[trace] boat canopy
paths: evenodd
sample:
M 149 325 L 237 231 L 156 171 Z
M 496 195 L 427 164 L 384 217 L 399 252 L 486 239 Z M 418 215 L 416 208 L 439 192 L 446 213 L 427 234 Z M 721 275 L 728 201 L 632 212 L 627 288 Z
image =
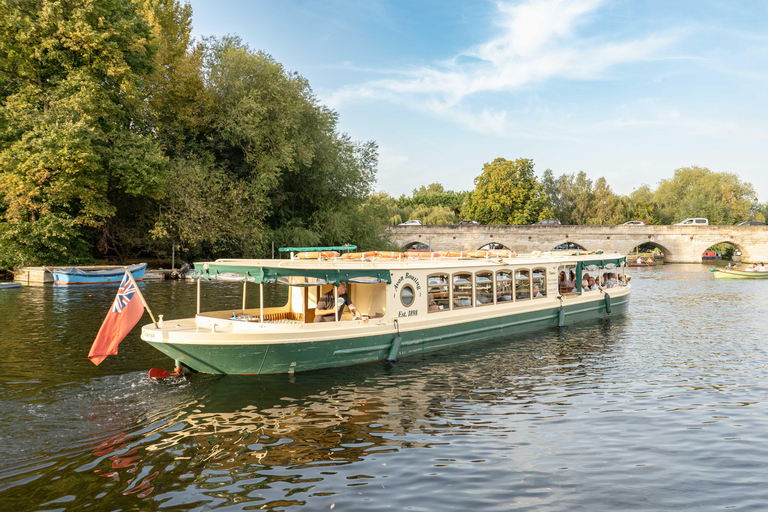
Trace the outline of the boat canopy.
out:
M 326 251 L 347 251 L 356 249 L 358 247 L 355 245 L 348 244 L 346 245 L 337 246 L 315 247 L 282 247 L 277 250 L 280 252 L 303 252 Z
M 391 276 L 389 270 L 383 269 L 305 268 L 291 268 L 233 264 L 229 262 L 210 262 L 212 263 L 196 264 L 196 271 L 193 277 L 209 280 L 245 280 L 259 284 L 266 283 L 277 283 L 292 286 L 316 286 L 326 284 L 332 284 L 337 285 L 342 282 L 361 283 L 376 283 L 380 282 L 391 283 Z
M 577 288 L 580 289 L 584 271 L 594 271 L 598 268 L 611 268 L 622 267 L 626 262 L 626 257 L 622 256 L 622 257 L 599 259 L 582 261 L 578 261 L 576 265 L 576 278 Z

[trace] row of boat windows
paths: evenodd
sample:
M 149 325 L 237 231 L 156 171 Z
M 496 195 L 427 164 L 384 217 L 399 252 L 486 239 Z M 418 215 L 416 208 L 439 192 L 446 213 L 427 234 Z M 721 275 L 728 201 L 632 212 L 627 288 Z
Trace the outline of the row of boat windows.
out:
M 546 281 L 546 271 L 543 267 L 531 269 L 501 270 L 495 272 L 489 271 L 480 271 L 473 274 L 464 272 L 452 274 L 435 274 L 428 276 L 428 312 L 434 312 L 451 310 L 509 302 L 532 300 L 546 297 L 547 290 Z

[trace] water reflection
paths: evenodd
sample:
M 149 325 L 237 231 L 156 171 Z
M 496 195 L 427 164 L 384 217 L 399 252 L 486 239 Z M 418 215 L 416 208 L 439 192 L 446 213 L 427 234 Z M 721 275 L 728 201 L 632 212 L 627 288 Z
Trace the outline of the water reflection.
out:
M 401 360 L 395 365 L 377 364 L 284 376 L 194 376 L 155 382 L 146 378 L 146 368 L 168 363 L 131 334 L 116 357 L 95 368 L 85 354 L 115 292 L 104 289 L 25 289 L 13 299 L 0 295 L 0 305 L 19 311 L 14 322 L 0 318 L 12 364 L 0 385 L 0 452 L 0 500 L 10 510 L 229 510 L 311 508 L 341 510 L 417 509 L 428 510 L 581 510 L 666 509 L 699 510 L 715 498 L 722 507 L 765 502 L 759 474 L 765 457 L 766 383 L 765 322 L 757 312 L 767 307 L 763 283 L 716 283 L 699 266 L 669 265 L 635 272 L 631 314 Z M 170 318 L 189 315 L 194 305 L 194 283 L 141 284 L 154 309 Z M 212 283 L 220 287 L 217 308 L 240 307 L 242 284 Z M 248 299 L 259 301 L 256 287 Z

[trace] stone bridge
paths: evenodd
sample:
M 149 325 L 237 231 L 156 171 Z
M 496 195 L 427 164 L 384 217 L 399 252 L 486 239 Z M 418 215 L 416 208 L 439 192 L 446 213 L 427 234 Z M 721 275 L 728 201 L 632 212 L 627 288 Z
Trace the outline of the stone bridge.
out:
M 639 245 L 649 243 L 661 250 L 666 262 L 681 263 L 701 262 L 702 253 L 713 245 L 722 242 L 730 243 L 741 251 L 743 262 L 768 262 L 768 226 L 718 226 L 658 225 L 633 226 L 629 225 L 609 226 L 525 226 L 487 225 L 465 226 L 454 225 L 432 226 L 409 226 L 389 226 L 388 231 L 394 241 L 405 249 L 418 247 L 435 251 L 449 250 L 456 251 L 477 250 L 493 243 L 513 250 L 519 254 L 537 251 L 549 251 L 562 244 L 571 243 L 589 251 L 617 252 L 621 254 L 629 254 Z

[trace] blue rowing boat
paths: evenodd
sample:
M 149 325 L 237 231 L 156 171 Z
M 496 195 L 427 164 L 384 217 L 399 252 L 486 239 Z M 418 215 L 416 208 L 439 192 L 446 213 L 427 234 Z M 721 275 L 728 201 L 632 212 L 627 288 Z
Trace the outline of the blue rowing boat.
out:
M 100 267 L 79 267 L 55 268 L 51 270 L 54 278 L 54 283 L 61 285 L 84 284 L 94 284 L 115 282 L 120 283 L 127 269 L 131 274 L 136 282 L 143 279 L 147 264 L 145 263 L 139 263 L 125 267 L 98 268 Z

